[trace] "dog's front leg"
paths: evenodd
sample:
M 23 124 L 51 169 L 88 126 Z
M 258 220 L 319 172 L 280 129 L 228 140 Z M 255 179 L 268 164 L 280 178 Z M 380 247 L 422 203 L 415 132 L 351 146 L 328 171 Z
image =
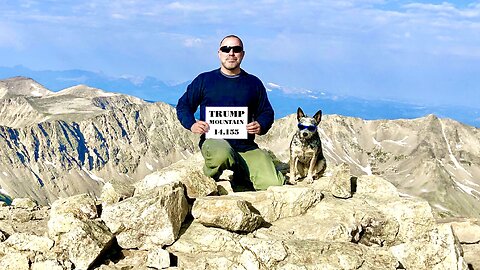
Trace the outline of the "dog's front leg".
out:
M 306 182 L 310 184 L 313 183 L 314 179 L 313 179 L 315 167 L 316 167 L 317 157 L 317 153 L 315 153 L 310 161 L 307 175 L 306 180 Z
M 290 166 L 289 183 L 292 184 L 296 184 L 297 182 L 297 173 L 298 161 L 298 157 L 294 157 L 290 159 Z

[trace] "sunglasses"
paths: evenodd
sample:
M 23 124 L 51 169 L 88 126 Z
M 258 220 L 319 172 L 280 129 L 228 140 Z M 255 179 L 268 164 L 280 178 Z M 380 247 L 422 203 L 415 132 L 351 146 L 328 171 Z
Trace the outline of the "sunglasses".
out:
M 222 46 L 221 48 L 220 46 L 220 51 L 226 53 L 228 53 L 233 49 L 234 54 L 235 53 L 239 53 L 243 51 L 243 47 L 241 46 Z
M 317 127 L 316 125 L 304 125 L 300 123 L 298 125 L 299 130 L 302 130 L 307 129 L 307 130 L 312 132 L 316 131 Z

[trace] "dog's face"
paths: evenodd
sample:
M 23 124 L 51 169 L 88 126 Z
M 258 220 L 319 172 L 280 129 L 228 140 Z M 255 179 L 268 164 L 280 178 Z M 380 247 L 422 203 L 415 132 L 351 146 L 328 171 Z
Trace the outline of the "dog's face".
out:
M 298 129 L 297 132 L 299 136 L 302 140 L 311 138 L 317 131 L 318 124 L 320 123 L 322 115 L 322 111 L 320 110 L 313 116 L 315 117 L 310 117 L 306 116 L 300 107 L 297 110 Z

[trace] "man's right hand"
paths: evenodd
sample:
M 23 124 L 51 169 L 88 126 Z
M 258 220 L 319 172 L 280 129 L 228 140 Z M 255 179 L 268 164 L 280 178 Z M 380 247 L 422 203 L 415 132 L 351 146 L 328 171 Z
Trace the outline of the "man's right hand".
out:
M 207 132 L 208 132 L 209 128 L 209 124 L 203 121 L 198 121 L 192 125 L 190 129 L 193 133 L 199 134 L 203 134 Z

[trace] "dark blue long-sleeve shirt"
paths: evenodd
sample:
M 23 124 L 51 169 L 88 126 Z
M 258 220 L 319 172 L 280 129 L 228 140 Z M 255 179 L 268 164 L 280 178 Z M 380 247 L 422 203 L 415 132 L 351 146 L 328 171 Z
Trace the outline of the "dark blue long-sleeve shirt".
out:
M 191 126 L 196 122 L 194 114 L 200 105 L 200 120 L 205 121 L 205 107 L 213 106 L 248 107 L 248 122 L 257 121 L 261 127 L 261 131 L 260 135 L 267 133 L 274 121 L 274 111 L 268 99 L 264 85 L 257 77 L 242 70 L 238 76 L 229 76 L 222 74 L 219 68 L 199 75 L 188 86 L 186 91 L 178 101 L 176 108 L 177 112 L 177 116 L 183 127 L 190 130 Z M 248 134 L 248 139 L 226 139 L 236 151 L 241 152 L 252 150 L 258 148 L 258 145 L 254 142 L 255 134 Z M 200 141 L 200 147 L 206 137 L 202 135 Z

